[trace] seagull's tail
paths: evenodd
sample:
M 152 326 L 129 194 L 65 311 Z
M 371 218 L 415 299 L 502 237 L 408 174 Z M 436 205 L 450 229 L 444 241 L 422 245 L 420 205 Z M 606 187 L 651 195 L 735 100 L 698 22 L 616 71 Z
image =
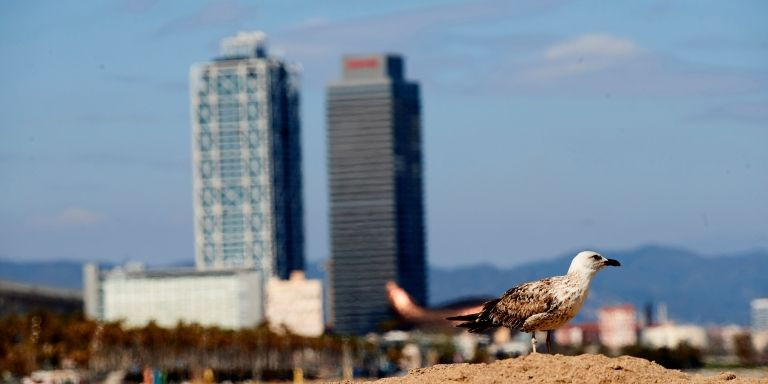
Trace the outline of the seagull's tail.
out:
M 476 313 L 465 315 L 448 317 L 446 318 L 447 320 L 460 321 L 474 321 L 480 313 L 479 311 L 478 313 Z
M 498 299 L 485 303 L 483 311 L 465 315 L 455 316 L 446 318 L 447 320 L 462 321 L 462 323 L 455 325 L 458 327 L 467 328 L 470 333 L 481 333 L 493 328 L 500 326 L 494 323 L 489 317 L 486 309 L 495 305 Z

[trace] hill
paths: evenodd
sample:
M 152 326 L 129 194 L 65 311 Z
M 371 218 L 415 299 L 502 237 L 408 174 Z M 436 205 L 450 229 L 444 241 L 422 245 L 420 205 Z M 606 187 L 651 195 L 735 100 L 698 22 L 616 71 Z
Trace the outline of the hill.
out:
M 0 260 L 0 279 L 9 280 L 17 282 L 32 284 L 37 284 L 54 287 L 79 290 L 82 289 L 82 263 L 74 261 L 46 261 L 20 262 L 4 260 Z
M 644 359 L 626 356 L 611 358 L 601 355 L 589 355 L 571 356 L 540 354 L 533 354 L 516 358 L 501 360 L 488 364 L 448 364 L 410 370 L 406 376 L 381 379 L 379 383 L 405 384 L 414 383 L 425 384 L 450 382 L 475 383 L 518 383 L 522 382 L 538 384 L 561 383 L 667 383 L 671 384 L 684 383 L 765 383 L 765 378 L 755 378 L 741 377 L 731 372 L 723 372 L 718 375 L 709 377 L 688 374 L 677 370 L 666 369 L 662 366 Z

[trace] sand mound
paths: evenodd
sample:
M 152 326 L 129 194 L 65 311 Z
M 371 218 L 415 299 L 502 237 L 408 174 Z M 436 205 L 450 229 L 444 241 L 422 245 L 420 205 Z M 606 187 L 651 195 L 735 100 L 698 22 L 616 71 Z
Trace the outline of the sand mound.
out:
M 572 356 L 537 354 L 503 360 L 488 364 L 449 364 L 411 370 L 406 376 L 379 380 L 380 383 L 555 383 L 768 383 L 768 379 L 742 378 L 726 371 L 714 377 L 704 377 L 667 369 L 659 365 L 643 359 L 626 356 L 611 358 L 601 355 L 588 355 Z

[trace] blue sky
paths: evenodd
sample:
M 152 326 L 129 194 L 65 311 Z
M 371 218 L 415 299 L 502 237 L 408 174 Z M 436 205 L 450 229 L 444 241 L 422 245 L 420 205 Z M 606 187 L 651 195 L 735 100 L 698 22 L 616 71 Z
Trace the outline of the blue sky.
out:
M 764 1 L 649 1 L 627 2 L 583 1 L 388 1 L 265 1 L 25 1 L 0 3 L 0 186 L 0 258 L 14 260 L 58 259 L 167 262 L 193 259 L 193 244 L 188 73 L 190 65 L 215 57 L 219 39 L 242 30 L 265 30 L 272 52 L 304 66 L 302 104 L 307 256 L 314 260 L 328 257 L 328 240 L 324 105 L 325 86 L 339 77 L 341 54 L 386 51 L 405 55 L 407 76 L 422 85 L 429 260 L 436 265 L 453 265 L 486 262 L 507 266 L 588 247 L 603 250 L 630 248 L 649 243 L 677 245 L 710 255 L 768 247 L 768 26 L 764 21 L 768 6 Z

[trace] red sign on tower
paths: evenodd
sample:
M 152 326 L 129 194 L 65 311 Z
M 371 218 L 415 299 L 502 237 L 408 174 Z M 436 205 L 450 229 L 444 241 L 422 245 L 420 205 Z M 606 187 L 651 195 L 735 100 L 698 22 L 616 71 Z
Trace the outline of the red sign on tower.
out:
M 377 68 L 379 65 L 379 60 L 376 58 L 365 58 L 363 59 L 347 59 L 345 62 L 345 67 L 348 69 L 356 69 L 373 68 Z

